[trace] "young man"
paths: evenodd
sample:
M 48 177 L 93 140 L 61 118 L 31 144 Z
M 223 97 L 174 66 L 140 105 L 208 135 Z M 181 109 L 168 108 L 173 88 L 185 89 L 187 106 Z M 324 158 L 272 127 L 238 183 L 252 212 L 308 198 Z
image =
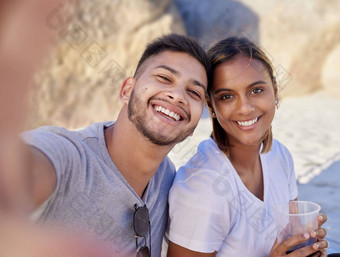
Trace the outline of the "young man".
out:
M 147 47 L 139 62 L 134 77 L 129 77 L 123 82 L 120 92 L 120 99 L 124 104 L 115 122 L 96 123 L 80 131 L 69 131 L 63 128 L 53 127 L 43 127 L 23 134 L 24 141 L 31 146 L 31 166 L 28 184 L 31 188 L 36 208 L 42 204 L 38 220 L 51 224 L 64 226 L 88 232 L 112 243 L 118 255 L 135 255 L 136 251 L 145 256 L 160 256 L 162 240 L 168 218 L 167 199 L 169 190 L 175 174 L 175 167 L 166 156 L 176 143 L 183 141 L 186 137 L 192 134 L 200 118 L 204 105 L 209 69 L 209 64 L 203 49 L 194 41 L 186 37 L 174 34 L 170 34 L 156 40 Z

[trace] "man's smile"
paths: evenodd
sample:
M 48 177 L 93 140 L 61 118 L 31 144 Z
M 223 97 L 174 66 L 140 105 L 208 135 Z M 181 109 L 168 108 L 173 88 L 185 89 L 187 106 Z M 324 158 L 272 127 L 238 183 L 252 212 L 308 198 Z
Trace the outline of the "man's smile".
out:
M 173 119 L 176 121 L 178 121 L 182 119 L 181 115 L 176 113 L 176 112 L 171 111 L 168 109 L 158 105 L 155 105 L 154 107 L 157 112 L 160 112 Z

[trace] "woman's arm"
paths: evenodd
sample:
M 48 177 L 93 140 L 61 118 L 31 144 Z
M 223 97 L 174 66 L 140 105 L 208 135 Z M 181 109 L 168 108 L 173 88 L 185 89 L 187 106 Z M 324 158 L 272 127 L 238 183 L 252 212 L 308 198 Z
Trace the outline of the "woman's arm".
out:
M 204 253 L 193 251 L 178 245 L 170 241 L 169 244 L 168 252 L 167 253 L 167 257 L 207 257 L 214 257 L 216 256 L 216 252 L 210 253 Z

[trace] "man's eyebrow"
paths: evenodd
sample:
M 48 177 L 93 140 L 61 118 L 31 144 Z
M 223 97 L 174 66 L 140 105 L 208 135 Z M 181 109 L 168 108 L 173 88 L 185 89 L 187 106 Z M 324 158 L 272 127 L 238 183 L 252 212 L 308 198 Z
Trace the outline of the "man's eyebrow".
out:
M 177 75 L 181 74 L 176 70 L 175 70 L 172 68 L 168 66 L 164 65 L 160 65 L 160 66 L 155 67 L 158 68 L 162 68 L 167 70 L 176 75 Z
M 178 76 L 180 75 L 180 72 L 168 66 L 164 65 L 161 65 L 156 67 L 157 68 L 161 68 L 165 69 Z M 201 87 L 204 90 L 205 94 L 207 90 L 206 88 L 203 84 L 196 80 L 193 80 L 191 81 L 193 85 Z
M 258 84 L 266 84 L 266 82 L 264 81 L 257 81 L 253 83 L 251 83 L 251 84 L 247 86 L 247 89 L 252 87 Z M 226 88 L 222 88 L 222 89 L 217 90 L 213 93 L 216 94 L 220 92 L 227 91 L 233 92 L 234 90 Z
M 204 91 L 206 94 L 207 90 L 207 89 L 203 84 L 196 80 L 193 80 L 192 83 L 196 86 L 197 86 L 201 87 Z

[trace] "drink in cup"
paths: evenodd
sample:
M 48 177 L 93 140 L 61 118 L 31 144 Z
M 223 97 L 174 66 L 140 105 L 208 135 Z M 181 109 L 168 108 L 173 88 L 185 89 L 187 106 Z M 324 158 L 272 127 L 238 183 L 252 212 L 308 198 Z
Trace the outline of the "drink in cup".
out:
M 318 220 L 317 218 L 321 208 L 318 204 L 312 202 L 304 201 L 289 201 L 274 206 L 274 213 L 277 231 L 278 243 L 280 243 L 291 236 L 304 234 L 305 233 L 310 233 L 318 228 Z M 309 239 L 289 249 L 288 253 L 300 248 L 311 245 L 316 242 L 316 238 L 309 238 Z

